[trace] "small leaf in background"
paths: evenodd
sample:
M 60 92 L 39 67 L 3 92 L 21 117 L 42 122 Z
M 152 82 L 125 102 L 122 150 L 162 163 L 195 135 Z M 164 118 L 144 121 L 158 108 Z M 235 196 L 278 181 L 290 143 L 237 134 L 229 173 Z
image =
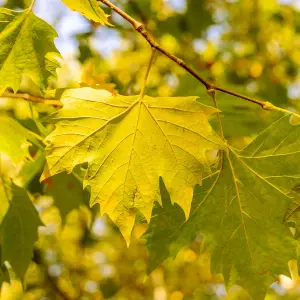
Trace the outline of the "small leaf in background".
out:
M 8 260 L 16 274 L 22 281 L 33 256 L 33 246 L 38 237 L 38 227 L 43 225 L 40 219 L 37 211 L 31 201 L 26 191 L 12 183 L 10 179 L 6 179 L 2 177 L 0 179 L 0 192 L 2 196 L 1 190 L 5 192 L 5 197 L 0 197 L 5 200 L 6 206 L 6 210 L 4 218 L 2 220 L 0 228 L 1 236 L 1 262 L 3 263 Z M 2 210 L 1 215 L 5 212 Z
M 103 25 L 109 25 L 109 23 L 107 19 L 107 15 L 105 13 L 101 8 L 99 4 L 99 1 L 95 0 L 76 0 L 78 1 L 70 0 L 63 0 L 64 3 L 71 9 L 79 12 L 85 16 L 87 18 L 95 22 L 99 23 Z
M 30 145 L 34 144 L 38 144 L 41 139 L 38 135 L 25 128 L 21 125 L 14 119 L 4 115 L 5 116 L 0 116 L 0 122 L 1 126 L 0 135 L 0 154 L 2 153 L 7 155 L 13 163 L 14 165 L 19 166 L 23 162 L 31 159 L 28 149 Z
M 26 10 L 22 12 L 18 12 L 0 7 L 0 95 L 6 88 L 12 88 L 15 92 L 19 90 L 21 81 L 24 75 L 29 76 L 40 89 L 47 89 L 49 78 L 56 76 L 56 70 L 59 66 L 54 56 L 60 56 L 54 44 L 54 40 L 57 36 L 56 31 L 48 24 L 43 20 L 39 18 L 30 10 Z
M 138 96 L 129 96 L 113 95 L 107 91 L 84 88 L 65 91 L 61 99 L 65 106 L 52 116 L 52 121 L 56 123 L 56 129 L 47 138 L 50 144 L 49 151 L 47 158 L 50 176 L 65 171 L 71 172 L 76 165 L 86 162 L 89 164 L 84 183 L 91 186 L 91 204 L 100 203 L 102 214 L 107 213 L 120 229 L 127 242 L 129 241 L 137 209 L 150 221 L 153 203 L 160 200 L 159 191 L 159 177 L 163 177 L 166 186 L 173 202 L 178 203 L 184 210 L 187 217 L 189 214 L 194 185 L 201 184 L 203 174 L 210 172 L 210 166 L 206 157 L 206 150 L 224 148 L 223 142 L 212 129 L 208 122 L 208 118 L 218 111 L 215 108 L 203 105 L 196 101 L 197 97 L 153 98 L 145 96 L 142 102 Z
M 43 152 L 42 151 L 38 151 L 35 156 L 35 157 L 25 163 L 16 176 L 13 180 L 15 184 L 21 187 L 28 187 L 28 186 L 35 176 L 40 173 L 43 169 L 45 162 L 45 157 Z
M 97 68 L 97 64 L 95 64 L 93 60 L 91 60 L 86 63 L 85 63 L 82 74 L 81 78 L 82 82 L 81 83 L 81 87 L 84 87 L 84 85 L 87 87 L 91 87 L 95 89 L 99 89 L 106 90 L 112 93 L 115 92 L 116 86 L 116 84 L 110 83 L 108 81 L 108 77 L 109 77 L 107 73 L 100 73 Z

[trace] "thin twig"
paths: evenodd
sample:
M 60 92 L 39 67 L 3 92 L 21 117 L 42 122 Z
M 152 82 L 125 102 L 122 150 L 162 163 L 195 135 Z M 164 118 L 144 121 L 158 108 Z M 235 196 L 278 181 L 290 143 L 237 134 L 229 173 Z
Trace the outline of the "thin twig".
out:
M 60 100 L 54 99 L 46 99 L 41 97 L 33 96 L 29 94 L 25 93 L 15 93 L 7 91 L 5 91 L 0 97 L 17 98 L 21 98 L 27 101 L 40 103 L 62 107 L 63 105 L 63 104 Z
M 263 109 L 268 110 L 275 110 L 285 112 L 296 115 L 296 116 L 300 117 L 300 116 L 294 113 L 287 110 L 284 110 L 271 104 L 270 102 L 258 100 L 232 91 L 226 89 L 221 87 L 216 86 L 208 81 L 198 74 L 192 69 L 181 59 L 169 52 L 157 43 L 155 39 L 151 37 L 145 28 L 144 24 L 136 20 L 129 15 L 121 9 L 113 4 L 107 0 L 96 0 L 101 2 L 112 9 L 114 11 L 130 23 L 138 33 L 140 33 L 150 45 L 151 47 L 156 49 L 184 69 L 193 76 L 205 86 L 207 90 L 216 90 L 251 102 L 260 105 Z

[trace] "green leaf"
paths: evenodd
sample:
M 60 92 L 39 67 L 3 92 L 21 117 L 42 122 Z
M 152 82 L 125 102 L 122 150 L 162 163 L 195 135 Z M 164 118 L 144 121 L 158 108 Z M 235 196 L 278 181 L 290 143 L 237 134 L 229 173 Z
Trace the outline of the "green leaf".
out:
M 248 288 L 254 299 L 260 299 L 276 276 L 280 274 L 288 274 L 287 262 L 295 257 L 295 242 L 286 223 L 284 224 L 285 215 L 291 201 L 287 194 L 289 189 L 299 180 L 300 170 L 298 162 L 300 157 L 299 144 L 300 126 L 292 126 L 287 116 L 275 122 L 242 151 L 238 152 L 230 147 L 224 152 L 220 172 L 204 180 L 203 185 L 204 189 L 196 189 L 194 196 L 190 218 L 185 223 L 181 216 L 178 225 L 170 226 L 172 218 L 178 219 L 178 212 L 174 206 L 171 210 L 170 205 L 156 208 L 156 216 L 151 221 L 146 236 L 147 246 L 150 251 L 150 270 L 154 269 L 160 261 L 171 255 L 176 255 L 180 249 L 184 247 L 194 240 L 199 233 L 204 235 L 204 244 L 212 254 L 212 267 L 214 272 L 223 274 L 226 280 Z M 166 238 L 159 234 L 160 228 L 168 228 L 168 237 Z M 165 224 L 159 223 L 161 214 L 166 221 Z
M 151 220 L 148 229 L 144 235 L 147 241 L 147 248 L 150 254 L 148 264 L 148 273 L 150 273 L 166 259 L 171 256 L 169 245 L 173 242 L 174 234 L 186 221 L 185 215 L 183 211 L 177 204 L 173 204 L 170 198 L 170 196 L 162 181 L 161 182 L 160 190 L 162 201 L 162 205 L 157 203 L 154 208 Z M 191 216 L 193 213 L 198 204 L 197 200 L 206 195 L 218 173 L 217 172 L 203 180 L 201 188 L 198 186 L 195 187 L 193 201 L 191 207 Z
M 3 153 L 7 155 L 16 166 L 23 162 L 31 159 L 28 149 L 31 144 L 37 144 L 39 139 L 40 141 L 41 139 L 39 136 L 25 128 L 21 125 L 15 120 L 7 116 L 0 116 L 0 122 L 1 126 L 0 135 L 0 154 Z
M 137 96 L 129 96 L 113 95 L 106 91 L 83 88 L 66 91 L 61 99 L 65 106 L 51 118 L 56 124 L 56 129 L 47 139 L 51 145 L 49 149 L 50 153 L 47 159 L 51 176 L 64 171 L 71 172 L 76 165 L 86 162 L 89 164 L 84 183 L 91 186 L 91 204 L 100 203 L 102 213 L 108 214 L 120 229 L 127 242 L 129 241 L 137 209 L 150 221 L 153 203 L 160 200 L 159 189 L 159 177 L 162 176 L 173 201 L 180 205 L 188 217 L 193 193 L 193 189 L 196 184 L 201 184 L 203 174 L 210 172 L 209 164 L 206 158 L 206 152 L 211 149 L 222 148 L 224 142 L 213 132 L 207 118 L 218 111 L 214 108 L 197 103 L 196 97 L 160 98 L 146 97 L 142 100 Z
M 78 1 L 70 0 L 63 0 L 64 3 L 71 9 L 79 12 L 85 16 L 87 18 L 95 22 L 99 23 L 103 25 L 108 25 L 109 23 L 107 17 L 107 16 L 104 11 L 100 8 L 99 3 L 99 1 L 95 0 L 76 0 Z
M 48 81 L 52 76 L 56 76 L 56 70 L 59 66 L 54 56 L 59 54 L 54 44 L 54 40 L 57 36 L 56 32 L 51 26 L 41 19 L 36 16 L 31 10 L 26 10 L 21 12 L 17 12 L 9 9 L 1 8 L 0 11 L 0 92 L 1 95 L 6 88 L 12 88 L 15 92 L 19 90 L 21 81 L 24 75 L 28 76 L 36 83 L 39 88 L 44 89 L 48 86 Z
M 85 192 L 82 188 L 82 183 L 72 174 L 61 173 L 47 179 L 45 191 L 48 195 L 52 196 L 54 201 L 55 207 L 56 205 L 59 210 L 62 218 L 64 221 L 69 212 L 80 207 L 85 204 L 84 198 L 85 196 Z
M 36 210 L 28 196 L 25 190 L 16 186 L 8 179 L 0 177 L 0 194 L 2 203 L 1 206 L 1 212 L 2 220 L 0 231 L 1 229 L 1 263 L 8 261 L 11 265 L 19 278 L 23 279 L 33 255 L 33 246 L 38 237 L 37 228 L 42 225 L 42 223 Z M 3 219 L 4 208 L 5 207 L 5 215 Z

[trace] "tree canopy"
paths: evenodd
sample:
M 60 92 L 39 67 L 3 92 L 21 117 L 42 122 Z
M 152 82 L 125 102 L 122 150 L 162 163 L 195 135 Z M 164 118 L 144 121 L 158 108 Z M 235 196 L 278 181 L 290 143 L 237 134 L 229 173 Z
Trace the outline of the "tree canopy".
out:
M 0 4 L 0 269 L 1 299 L 72 299 L 173 300 L 220 299 L 224 300 L 251 299 L 258 300 L 299 299 L 298 250 L 299 225 L 300 146 L 300 7 L 298 1 L 268 0 L 209 1 L 185 0 L 114 0 L 2 0 Z

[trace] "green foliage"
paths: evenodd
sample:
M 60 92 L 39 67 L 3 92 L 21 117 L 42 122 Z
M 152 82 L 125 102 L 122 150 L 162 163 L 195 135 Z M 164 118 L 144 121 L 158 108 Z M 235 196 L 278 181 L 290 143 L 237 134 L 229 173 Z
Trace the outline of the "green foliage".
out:
M 204 185 L 205 193 L 196 191 L 192 205 L 193 210 L 189 219 L 185 222 L 176 208 L 171 209 L 168 203 L 155 210 L 156 215 L 151 221 L 147 236 L 147 242 L 152 258 L 152 270 L 159 263 L 170 255 L 175 255 L 180 249 L 193 241 L 199 233 L 204 233 L 206 245 L 213 254 L 213 268 L 224 275 L 226 280 L 235 283 L 241 283 L 248 288 L 251 293 L 257 297 L 256 290 L 261 296 L 272 281 L 272 275 L 285 274 L 287 266 L 284 262 L 295 258 L 295 244 L 287 226 L 283 222 L 291 200 L 286 194 L 295 184 L 299 179 L 300 170 L 296 167 L 299 156 L 298 147 L 295 137 L 299 135 L 299 126 L 290 125 L 288 117 L 284 117 L 273 124 L 253 141 L 250 145 L 243 150 L 238 152 L 229 146 L 220 162 L 221 166 L 219 173 L 206 179 Z M 168 229 L 167 240 L 160 231 Z M 161 220 L 158 215 L 164 215 Z M 275 202 L 276 206 L 271 204 Z
M 29 9 L 22 12 L 17 12 L 2 8 L 0 10 L 0 29 L 1 33 L 0 38 L 0 95 L 7 88 L 12 88 L 15 92 L 19 90 L 21 81 L 25 74 L 29 77 L 42 89 L 46 89 L 49 78 L 55 76 L 57 66 L 59 66 L 56 60 L 58 53 L 53 41 L 57 36 L 55 30 L 48 24 L 37 16 Z
M 299 119 L 299 61 L 300 14 L 295 4 L 273 0 L 267 1 L 165 1 L 161 0 L 115 1 L 111 4 L 99 0 L 58 1 L 48 7 L 45 1 L 6 0 L 0 10 L 0 300 L 71 299 L 168 299 L 173 300 L 220 299 L 224 300 L 245 299 L 299 299 L 300 278 L 298 273 L 300 216 Z M 58 37 L 55 29 L 38 17 L 46 13 L 49 21 L 63 34 L 57 44 L 63 51 L 61 58 L 53 41 Z M 101 3 L 114 9 L 111 19 L 115 26 L 103 27 L 110 24 Z M 73 14 L 64 5 L 86 17 L 78 19 L 78 27 L 69 21 Z M 150 48 L 145 39 L 155 48 L 159 49 L 147 67 Z M 209 98 L 205 87 L 212 89 L 217 86 L 217 99 Z M 199 82 L 186 65 L 203 77 Z M 132 24 L 138 32 L 128 30 Z M 235 92 L 246 96 L 232 97 Z
M 64 221 L 66 217 L 72 210 L 77 209 L 81 206 L 85 205 L 86 202 L 85 199 L 88 195 L 89 196 L 87 192 L 85 193 L 82 188 L 82 183 L 72 174 L 61 173 L 52 177 L 47 180 L 45 189 L 45 193 L 53 197 L 54 202 L 56 207 L 59 209 L 62 218 Z
M 10 179 L 0 177 L 0 194 L 2 202 L 1 207 L 1 225 L 0 229 L 1 233 L 1 261 L 2 265 L 6 260 L 10 263 L 14 270 L 14 271 L 19 278 L 23 279 L 33 255 L 33 243 L 38 239 L 37 231 L 38 227 L 42 225 L 42 223 L 36 210 L 28 196 L 27 192 L 23 189 L 18 187 L 12 183 Z

